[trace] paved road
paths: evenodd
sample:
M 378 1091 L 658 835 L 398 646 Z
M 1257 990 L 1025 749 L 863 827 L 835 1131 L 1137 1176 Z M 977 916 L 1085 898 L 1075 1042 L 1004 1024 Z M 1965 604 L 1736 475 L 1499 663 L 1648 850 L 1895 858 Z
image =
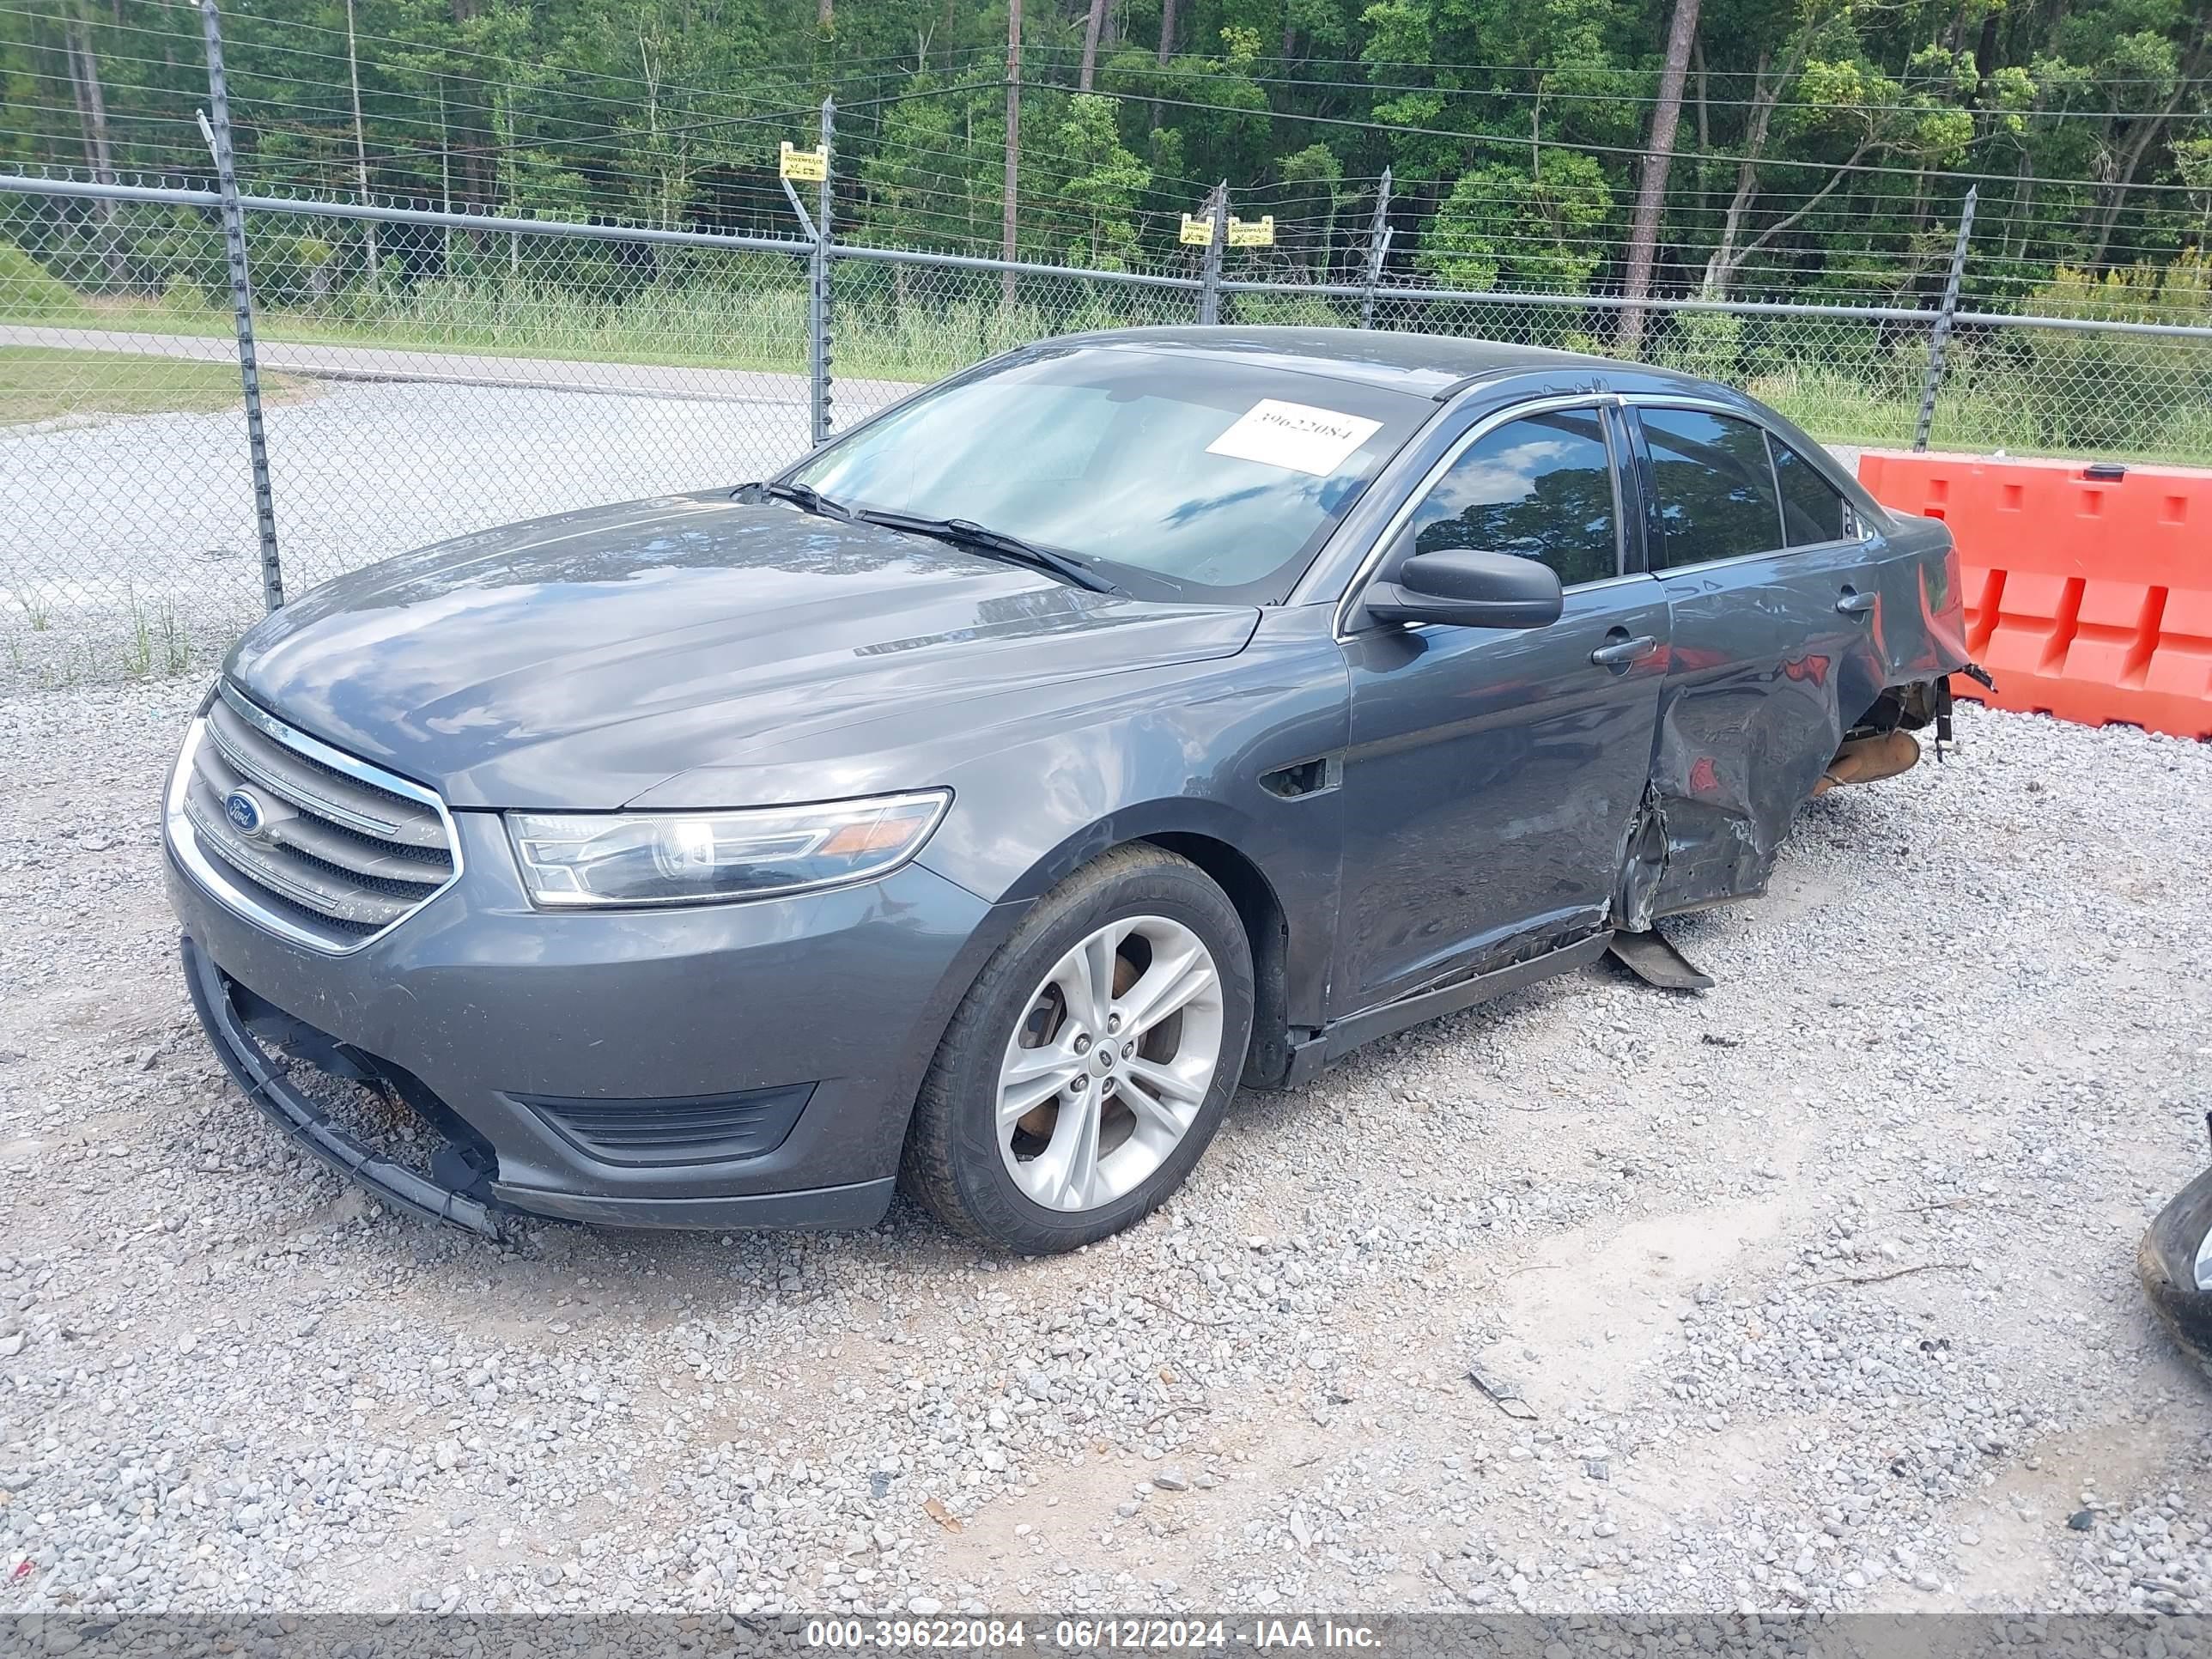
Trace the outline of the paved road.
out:
M 392 552 L 499 523 L 585 506 L 732 483 L 775 470 L 809 446 L 808 380 L 787 373 L 263 341 L 264 368 L 316 386 L 267 402 L 265 422 L 279 544 L 289 594 Z M 0 502 L 21 507 L 0 514 L 0 683 L 143 672 L 149 657 L 213 653 L 261 608 L 258 537 L 241 410 L 104 417 L 88 405 L 78 419 L 0 431 Z M 121 354 L 230 365 L 235 348 L 228 336 L 0 325 L 0 346 Z M 912 391 L 906 382 L 839 378 L 834 406 L 841 426 Z
M 807 449 L 810 423 L 805 398 L 706 398 L 587 389 L 348 379 L 270 401 L 265 419 L 276 530 L 289 594 L 389 554 L 495 524 L 605 502 L 732 484 L 773 471 Z M 136 672 L 148 635 L 182 629 L 196 660 L 215 652 L 261 608 L 258 535 L 242 414 L 233 409 L 143 415 L 0 431 L 0 682 Z
M 805 406 L 809 401 L 809 382 L 804 374 L 768 371 L 524 356 L 372 346 L 306 343 L 265 338 L 256 341 L 261 367 L 272 371 L 319 379 L 487 386 L 708 401 Z M 235 343 L 228 335 L 191 335 L 26 325 L 0 325 L 0 345 L 118 353 L 226 363 L 235 361 Z M 872 410 L 913 389 L 909 382 L 838 378 L 834 390 L 839 406 Z

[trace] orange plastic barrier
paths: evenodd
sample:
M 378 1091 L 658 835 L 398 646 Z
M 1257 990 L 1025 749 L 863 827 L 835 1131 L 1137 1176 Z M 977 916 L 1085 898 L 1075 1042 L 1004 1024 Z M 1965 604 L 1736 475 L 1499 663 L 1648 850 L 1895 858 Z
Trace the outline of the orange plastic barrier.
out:
M 1993 694 L 1960 674 L 1951 678 L 1956 696 L 2093 726 L 2118 722 L 2197 739 L 2212 738 L 2212 471 L 2130 465 L 2119 477 L 2094 477 L 2081 462 L 1990 459 L 1945 454 L 1865 451 L 1858 477 L 1877 500 L 1895 510 L 1942 519 L 1950 525 L 1960 555 L 1969 652 L 1996 679 Z

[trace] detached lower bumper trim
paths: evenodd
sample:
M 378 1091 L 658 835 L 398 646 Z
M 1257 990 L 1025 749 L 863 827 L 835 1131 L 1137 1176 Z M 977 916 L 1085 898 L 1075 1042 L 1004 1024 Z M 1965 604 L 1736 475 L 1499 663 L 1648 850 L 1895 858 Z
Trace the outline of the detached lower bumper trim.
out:
M 483 1202 L 437 1183 L 378 1153 L 337 1125 L 272 1062 L 239 1016 L 231 1000 L 228 984 L 216 965 L 185 935 L 179 945 L 195 1012 L 225 1069 L 264 1115 L 305 1150 L 399 1209 L 498 1243 L 509 1237 L 499 1213 Z
M 527 1212 L 601 1225 L 642 1228 L 860 1231 L 874 1227 L 889 1210 L 896 1186 L 894 1176 L 840 1186 L 778 1193 L 674 1198 L 610 1198 L 514 1187 L 495 1182 L 491 1190 L 501 1203 Z

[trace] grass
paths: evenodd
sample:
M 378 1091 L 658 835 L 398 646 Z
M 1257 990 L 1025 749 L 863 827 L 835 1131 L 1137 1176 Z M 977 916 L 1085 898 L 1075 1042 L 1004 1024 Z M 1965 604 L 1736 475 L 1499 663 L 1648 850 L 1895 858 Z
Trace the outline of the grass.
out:
M 806 370 L 806 295 L 788 286 L 720 287 L 702 283 L 648 289 L 619 299 L 540 283 L 423 283 L 375 297 L 352 291 L 313 307 L 268 298 L 257 308 L 258 333 L 266 342 L 400 348 L 617 364 L 633 363 L 804 374 Z M 1000 305 L 993 277 L 988 299 L 901 298 L 894 283 L 846 275 L 832 315 L 836 371 L 848 377 L 927 381 L 1018 343 L 1080 330 L 1189 319 L 1188 305 L 1074 280 L 1050 284 L 1051 296 L 1019 298 L 1011 308 Z M 161 299 L 99 301 L 88 321 L 93 327 L 216 337 L 231 331 L 229 313 L 173 293 Z M 0 302 L 0 321 L 17 320 Z
M 193 659 L 191 637 L 172 605 L 164 601 L 149 615 L 135 593 L 130 595 L 131 632 L 124 653 L 124 666 L 131 678 L 144 679 L 176 677 L 191 665 Z
M 2054 398 L 2049 379 L 2017 374 L 1978 377 L 1963 374 L 1946 381 L 1937 396 L 1930 445 L 1937 450 L 2120 460 L 2142 464 L 2205 465 L 2212 460 L 2212 401 L 2200 400 L 2188 386 L 2146 376 L 2124 396 L 2068 387 L 2063 403 Z M 1919 390 L 1881 391 L 1850 376 L 1816 368 L 1796 368 L 1751 378 L 1744 388 L 1824 441 L 1882 447 L 1907 447 L 1916 434 Z
M 795 264 L 760 255 L 750 264 L 644 286 L 566 286 L 551 281 L 482 276 L 309 295 L 274 280 L 264 289 L 259 328 L 265 341 L 804 374 L 807 301 Z M 1935 442 L 1948 448 L 2204 463 L 2212 458 L 2212 350 L 2194 343 L 2017 333 L 1986 343 L 1954 342 L 1952 372 L 1938 398 Z M 1070 278 L 1024 279 L 1009 307 L 992 274 L 864 266 L 842 270 L 833 313 L 836 376 L 925 383 L 1017 343 L 1080 330 L 1188 319 L 1188 296 Z M 1874 326 L 1685 313 L 1654 346 L 1663 362 L 1744 386 L 1827 441 L 1891 446 L 1911 440 L 1925 345 L 1886 339 Z M 64 354 L 0 349 L 0 424 L 94 410 L 105 413 L 235 406 L 235 374 L 226 366 L 73 354 L 66 375 L 37 362 Z M 213 337 L 229 332 L 229 313 L 198 287 L 178 283 L 159 297 L 91 301 L 81 319 L 97 326 Z M 1238 320 L 1349 323 L 1356 311 L 1300 296 L 1237 295 Z M 1551 313 L 1498 313 L 1481 325 L 1512 337 L 1553 337 Z M 1437 307 L 1434 317 L 1401 308 L 1403 320 L 1453 331 L 1470 320 Z M 0 298 L 0 320 L 16 320 L 17 300 Z
M 171 412 L 204 413 L 242 406 L 243 398 L 238 369 L 233 364 L 119 353 L 80 351 L 36 347 L 0 346 L 0 427 L 82 416 L 111 416 Z M 296 389 L 285 377 L 263 376 L 264 396 L 273 400 Z

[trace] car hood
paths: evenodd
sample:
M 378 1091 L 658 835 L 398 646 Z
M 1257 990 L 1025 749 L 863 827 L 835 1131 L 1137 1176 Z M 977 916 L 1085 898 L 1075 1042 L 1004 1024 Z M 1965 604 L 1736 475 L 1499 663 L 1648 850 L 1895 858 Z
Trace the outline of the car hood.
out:
M 1049 576 L 921 538 L 715 495 L 651 500 L 514 525 L 397 557 L 329 583 L 268 617 L 234 647 L 226 672 L 256 702 L 337 747 L 437 789 L 453 806 L 613 808 L 693 768 L 743 766 L 750 750 L 773 744 L 781 761 L 805 754 L 805 738 L 921 704 L 955 705 L 1055 682 L 1237 653 L 1257 626 L 1255 609 L 1161 604 L 1092 592 Z

